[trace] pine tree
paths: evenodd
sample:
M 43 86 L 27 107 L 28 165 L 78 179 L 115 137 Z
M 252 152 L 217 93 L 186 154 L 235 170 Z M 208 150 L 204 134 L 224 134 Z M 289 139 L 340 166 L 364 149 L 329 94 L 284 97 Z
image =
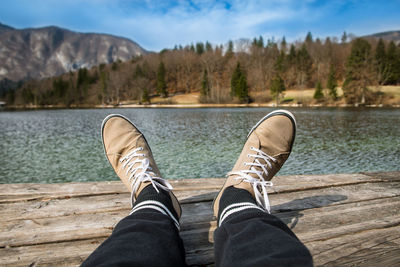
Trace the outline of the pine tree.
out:
M 396 46 L 392 40 L 389 44 L 387 52 L 387 57 L 388 73 L 387 84 L 396 84 L 400 79 L 400 51 Z
M 324 96 L 322 90 L 322 86 L 320 82 L 318 80 L 316 87 L 313 98 L 317 100 L 321 100 Z
M 277 106 L 279 103 L 279 99 L 282 93 L 286 90 L 285 86 L 284 81 L 278 73 L 270 82 L 270 88 L 271 94 L 275 97 Z
M 240 78 L 238 82 L 238 93 L 237 95 L 240 101 L 245 103 L 249 102 L 248 87 L 247 83 L 247 79 L 245 73 L 242 72 Z
M 344 31 L 342 37 L 341 36 L 341 41 L 342 43 L 346 43 L 347 41 L 348 36 L 347 35 L 346 31 Z
M 231 82 L 231 95 L 235 97 L 238 97 L 241 102 L 248 102 L 249 100 L 248 90 L 247 79 L 245 73 L 242 72 L 239 61 L 232 75 Z
M 283 36 L 280 46 L 280 50 L 284 52 L 285 53 L 286 53 L 287 47 L 287 43 L 285 37 L 286 36 Z
M 225 56 L 229 58 L 230 57 L 233 55 L 233 51 L 234 47 L 233 46 L 233 42 L 230 40 L 228 43 L 228 47 L 226 52 L 225 55 Z
M 210 42 L 209 44 L 208 40 L 205 45 L 205 48 L 207 52 L 212 52 L 213 51 L 213 47 L 212 46 Z
M 107 99 L 108 92 L 107 91 L 107 75 L 105 71 L 101 71 L 100 75 L 102 95 L 102 101 L 103 103 L 107 101 L 104 100 Z
M 285 63 L 286 55 L 284 51 L 282 49 L 281 51 L 276 59 L 274 66 L 275 70 L 279 73 L 280 73 L 284 72 L 285 68 Z
M 209 96 L 210 91 L 210 87 L 209 83 L 207 70 L 205 69 L 203 73 L 203 77 L 201 85 L 202 85 L 201 90 L 201 95 L 204 96 Z
M 378 82 L 380 85 L 385 84 L 388 78 L 388 67 L 386 53 L 385 49 L 385 45 L 382 39 L 380 38 L 376 48 L 375 55 L 376 66 L 377 70 L 378 78 Z
M 196 53 L 200 55 L 204 53 L 205 50 L 204 45 L 202 42 L 198 42 L 197 44 L 196 42 Z
M 312 70 L 312 59 L 308 52 L 305 44 L 303 44 L 301 48 L 298 52 L 296 56 L 296 64 L 298 72 L 298 82 L 301 88 L 303 88 L 310 78 L 310 74 Z
M 161 61 L 158 68 L 157 75 L 157 93 L 164 97 L 164 98 L 168 96 L 167 90 L 167 87 L 165 79 L 165 74 L 166 72 L 165 67 L 163 62 Z
M 288 56 L 288 60 L 290 65 L 293 65 L 295 62 L 297 53 L 296 55 L 296 49 L 294 45 L 292 44 L 290 47 L 289 53 Z
M 240 63 L 238 62 L 236 67 L 232 75 L 231 80 L 231 96 L 235 96 L 234 97 L 238 95 L 239 81 L 241 76 L 241 72 Z
M 328 73 L 327 87 L 329 91 L 329 95 L 331 96 L 333 100 L 336 100 L 337 98 L 337 89 L 336 72 L 334 67 L 333 64 L 331 64 L 329 74 Z
M 259 36 L 259 38 L 257 42 L 257 46 L 261 48 L 265 47 L 264 46 L 264 41 L 262 36 Z
M 313 38 L 311 32 L 308 32 L 306 36 L 305 41 L 308 45 L 309 44 L 313 42 Z
M 149 94 L 147 88 L 144 88 L 142 94 L 142 100 L 140 100 L 144 103 L 150 103 L 150 99 Z
M 347 59 L 346 68 L 346 72 L 345 81 L 343 85 L 343 90 L 345 98 L 348 103 L 359 103 L 364 104 L 366 101 L 367 85 L 371 83 L 371 78 L 373 75 L 371 68 L 371 46 L 365 39 L 357 38 L 352 44 L 351 53 Z

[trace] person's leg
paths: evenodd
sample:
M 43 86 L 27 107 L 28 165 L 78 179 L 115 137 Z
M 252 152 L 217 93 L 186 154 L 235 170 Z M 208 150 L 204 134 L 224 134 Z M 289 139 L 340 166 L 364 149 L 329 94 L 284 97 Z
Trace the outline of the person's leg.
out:
M 294 116 L 289 111 L 279 110 L 270 113 L 258 122 L 249 133 L 248 138 L 238 159 L 233 169 L 228 175 L 227 180 L 214 201 L 214 214 L 217 219 L 218 226 L 214 233 L 214 245 L 215 259 L 217 266 L 312 266 L 312 257 L 307 249 L 284 223 L 270 213 L 270 206 L 267 194 L 267 187 L 272 186 L 271 179 L 279 170 L 289 156 L 295 139 L 296 124 Z
M 234 187 L 230 187 L 225 190 L 220 202 L 221 210 L 226 210 L 224 214 L 219 214 L 225 217 L 221 223 L 221 216 L 218 221 L 219 225 L 214 234 L 214 242 L 215 260 L 217 266 L 313 266 L 312 258 L 307 248 L 302 244 L 291 230 L 278 218 L 262 210 L 256 205 L 256 201 L 248 191 Z M 245 208 L 236 212 L 235 210 L 241 207 Z M 234 211 L 228 215 L 225 215 L 230 211 Z
M 179 230 L 173 219 L 156 209 L 160 208 L 164 211 L 163 207 L 154 203 L 161 203 L 169 210 L 174 213 L 171 202 L 165 193 L 158 194 L 152 186 L 148 186 L 140 194 L 133 208 L 134 212 L 120 221 L 115 228 L 111 236 L 106 240 L 86 259 L 82 266 L 185 266 L 185 257 L 183 243 L 179 235 Z M 134 207 L 138 207 L 136 212 Z
M 114 170 L 121 180 L 131 192 L 132 208 L 131 214 L 118 223 L 111 236 L 88 257 L 82 266 L 185 266 L 185 254 L 182 240 L 179 235 L 179 221 L 181 210 L 178 200 L 171 191 L 172 187 L 167 181 L 162 178 L 153 157 L 150 147 L 141 132 L 127 119 L 120 115 L 110 115 L 103 121 L 101 133 L 106 156 Z

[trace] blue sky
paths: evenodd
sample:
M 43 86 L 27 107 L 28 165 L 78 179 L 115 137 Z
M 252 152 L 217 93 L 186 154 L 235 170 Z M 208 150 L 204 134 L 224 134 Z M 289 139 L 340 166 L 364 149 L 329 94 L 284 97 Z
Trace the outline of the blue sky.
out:
M 139 1 L 133 0 L 71 0 L 67 1 L 57 0 L 13 0 L 11 1 L 0 1 L 0 22 L 17 28 L 38 27 L 53 25 L 81 32 L 88 32 L 107 33 L 132 39 L 146 49 L 156 51 L 166 48 L 173 48 L 175 44 L 185 45 L 199 41 L 208 41 L 214 44 L 224 44 L 229 40 L 236 40 L 242 38 L 251 38 L 262 35 L 265 39 L 273 37 L 277 40 L 284 36 L 288 41 L 292 41 L 303 38 L 309 30 L 314 37 L 341 36 L 344 31 L 359 36 L 383 31 L 400 30 L 400 0 L 371 1 L 363 0 L 342 1 L 338 0 L 325 1 L 303 0 L 241 1 L 237 0 L 221 1 L 197 0 L 188 1 L 150 0 Z

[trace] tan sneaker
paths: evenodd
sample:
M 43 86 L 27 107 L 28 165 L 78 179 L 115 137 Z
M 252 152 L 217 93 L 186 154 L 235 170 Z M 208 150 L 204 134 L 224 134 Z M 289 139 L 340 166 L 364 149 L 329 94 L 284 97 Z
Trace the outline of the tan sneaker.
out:
M 146 187 L 152 185 L 157 191 L 162 190 L 168 191 L 171 198 L 173 207 L 177 214 L 179 219 L 181 215 L 181 208 L 177 199 L 171 191 L 172 187 L 169 182 L 162 178 L 159 170 L 155 162 L 150 148 L 145 138 L 135 125 L 122 115 L 113 114 L 108 116 L 103 120 L 101 133 L 105 154 L 115 172 L 131 193 L 131 201 L 132 207 L 140 192 Z
M 248 135 L 247 140 L 237 161 L 231 172 L 227 173 L 227 178 L 222 188 L 216 197 L 213 204 L 214 215 L 218 217 L 219 204 L 222 194 L 226 188 L 232 186 L 249 191 L 256 200 L 258 206 L 270 213 L 270 207 L 266 189 L 267 186 L 272 186 L 271 179 L 280 169 L 289 156 L 295 138 L 296 126 L 296 122 L 293 114 L 285 110 L 277 110 L 270 113 L 260 120 L 251 130 Z

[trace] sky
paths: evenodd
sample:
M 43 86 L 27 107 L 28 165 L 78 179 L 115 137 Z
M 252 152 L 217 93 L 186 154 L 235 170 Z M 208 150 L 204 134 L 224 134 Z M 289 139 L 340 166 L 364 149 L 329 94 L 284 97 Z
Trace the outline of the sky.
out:
M 187 45 L 192 43 L 208 41 L 215 45 L 226 44 L 228 41 L 261 36 L 265 39 L 280 40 L 283 36 L 290 42 L 304 38 L 309 30 L 314 37 L 324 38 L 328 36 L 340 38 L 344 31 L 360 36 L 385 31 L 400 30 L 400 0 L 334 0 L 328 1 L 306 0 L 296 0 L 242 1 L 238 0 L 220 1 L 201 0 L 183 1 L 155 0 L 63 0 L 13 0 L 11 1 L 0 1 L 0 22 L 18 29 L 40 27 L 52 25 L 80 32 L 107 33 L 128 38 L 136 42 L 144 48 L 151 51 L 159 51 L 165 48 L 172 48 L 176 45 Z

